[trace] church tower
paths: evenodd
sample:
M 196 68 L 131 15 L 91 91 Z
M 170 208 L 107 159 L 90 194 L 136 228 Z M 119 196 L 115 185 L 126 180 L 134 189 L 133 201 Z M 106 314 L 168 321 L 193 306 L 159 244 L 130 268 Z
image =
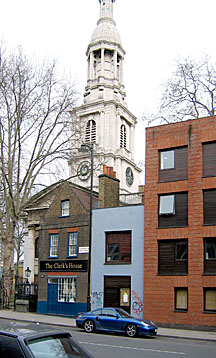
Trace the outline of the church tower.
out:
M 82 132 L 80 143 L 76 145 L 76 149 L 72 150 L 72 158 L 69 163 L 71 176 L 79 175 L 71 180 L 75 183 L 83 186 L 90 187 L 90 174 L 88 168 L 90 168 L 90 151 L 83 153 L 77 150 L 81 143 L 85 143 L 93 147 L 94 153 L 94 190 L 98 190 L 98 175 L 103 173 L 103 164 L 114 168 L 117 177 L 120 181 L 120 192 L 125 193 L 138 192 L 139 178 L 141 170 L 137 167 L 134 161 L 134 141 L 136 118 L 128 109 L 125 99 L 126 95 L 123 80 L 123 65 L 125 53 L 121 43 L 121 39 L 113 17 L 113 5 L 116 0 L 99 0 L 100 6 L 100 17 L 97 23 L 97 26 L 93 32 L 86 52 L 88 65 L 87 78 L 87 84 L 85 90 L 83 104 L 72 111 L 72 120 L 78 120 Z

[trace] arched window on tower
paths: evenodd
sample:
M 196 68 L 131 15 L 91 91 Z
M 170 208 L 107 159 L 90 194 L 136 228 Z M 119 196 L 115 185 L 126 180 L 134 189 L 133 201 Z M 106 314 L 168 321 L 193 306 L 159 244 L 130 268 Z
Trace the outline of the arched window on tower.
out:
M 120 128 L 120 147 L 126 148 L 126 128 L 124 124 L 122 124 Z
M 96 122 L 93 120 L 89 120 L 86 126 L 85 141 L 88 143 L 95 143 L 96 141 Z

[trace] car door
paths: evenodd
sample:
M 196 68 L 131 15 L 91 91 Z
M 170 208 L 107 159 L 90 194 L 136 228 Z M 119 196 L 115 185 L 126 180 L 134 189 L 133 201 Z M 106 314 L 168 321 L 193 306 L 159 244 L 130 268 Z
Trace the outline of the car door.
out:
M 118 315 L 117 315 L 116 311 L 112 309 L 108 309 L 104 308 L 101 313 L 97 318 L 97 320 L 101 328 L 101 329 L 113 331 L 122 331 L 123 329 L 123 323 L 121 317 Z

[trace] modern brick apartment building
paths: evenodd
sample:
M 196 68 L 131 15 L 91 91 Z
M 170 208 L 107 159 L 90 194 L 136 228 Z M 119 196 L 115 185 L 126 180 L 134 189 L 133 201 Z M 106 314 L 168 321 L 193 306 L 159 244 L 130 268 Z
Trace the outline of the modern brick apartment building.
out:
M 216 117 L 204 118 L 177 123 L 147 128 L 146 133 L 146 178 L 144 204 L 145 209 L 144 275 L 144 316 L 160 324 L 182 326 L 216 326 Z

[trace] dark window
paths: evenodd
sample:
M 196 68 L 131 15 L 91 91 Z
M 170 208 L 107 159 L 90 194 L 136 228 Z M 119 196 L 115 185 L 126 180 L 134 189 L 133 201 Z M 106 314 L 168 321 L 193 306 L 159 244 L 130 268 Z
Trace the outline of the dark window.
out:
M 39 258 L 39 237 L 36 237 L 35 242 L 35 258 Z
M 16 338 L 2 335 L 0 335 L 0 357 L 3 358 L 24 358 L 21 348 Z
M 187 241 L 176 241 L 175 245 L 176 251 L 176 260 L 181 261 L 187 261 L 188 257 L 188 246 Z
M 126 148 L 126 128 L 124 124 L 122 124 L 120 128 L 120 147 Z
M 204 215 L 204 224 L 209 225 L 216 225 L 216 189 L 212 189 L 214 190 L 204 190 L 203 193 L 203 197 Z
M 158 241 L 158 274 L 166 275 L 170 275 L 187 274 L 188 270 L 188 240 L 164 240 Z
M 187 147 L 179 147 L 181 148 L 169 149 L 159 151 L 159 182 L 165 182 L 179 180 L 186 180 L 188 177 L 188 154 Z
M 158 224 L 159 228 L 174 227 L 183 227 L 188 225 L 188 193 L 175 193 L 171 194 L 167 194 L 159 195 L 158 200 L 159 200 L 158 207 L 159 216 L 158 219 Z
M 182 288 L 175 287 L 175 310 L 178 311 L 188 311 L 188 290 L 189 289 L 180 287 Z
M 120 245 L 118 243 L 114 243 L 112 244 L 108 244 L 107 251 L 107 261 L 119 261 L 119 249 Z
M 204 311 L 215 312 L 216 312 L 216 288 L 204 288 Z
M 204 239 L 204 273 L 212 273 L 216 274 L 216 238 L 208 238 Z
M 124 231 L 122 232 L 114 232 L 106 233 L 106 263 L 130 263 L 131 261 L 131 231 Z
M 212 142 L 208 143 L 204 143 L 203 146 L 203 176 L 205 177 L 212 176 L 216 176 L 216 142 Z

